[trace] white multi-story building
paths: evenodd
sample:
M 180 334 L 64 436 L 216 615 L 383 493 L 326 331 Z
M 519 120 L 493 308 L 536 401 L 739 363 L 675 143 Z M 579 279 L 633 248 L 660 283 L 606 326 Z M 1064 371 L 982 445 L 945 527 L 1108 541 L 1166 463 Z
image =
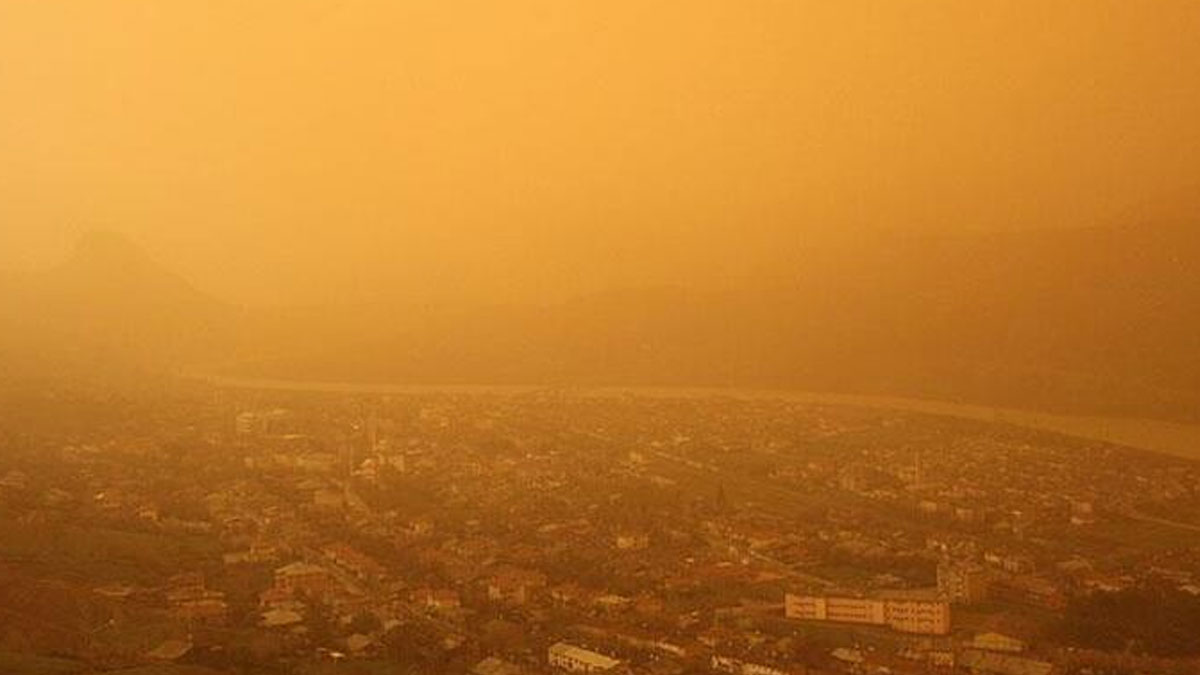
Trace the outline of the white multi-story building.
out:
M 573 672 L 581 672 L 588 673 L 612 671 L 622 663 L 618 660 L 565 642 L 559 642 L 548 648 L 548 662 L 550 666 Z
M 985 599 L 988 589 L 988 577 L 987 570 L 980 565 L 968 563 L 961 563 L 943 562 L 937 566 L 937 584 L 939 593 L 954 603 L 974 603 Z
M 874 625 L 881 625 L 885 623 L 884 601 L 870 598 L 804 596 L 788 594 L 785 599 L 785 612 L 787 617 L 798 619 Z
M 950 604 L 943 599 L 903 596 L 884 598 L 884 607 L 886 622 L 892 629 L 900 632 L 931 635 L 945 635 L 950 633 Z
M 943 635 L 950 633 L 950 604 L 943 599 L 894 594 L 883 597 L 868 598 L 808 596 L 789 594 L 785 598 L 785 613 L 788 618 L 807 620 L 882 626 L 887 626 L 897 631 L 916 634 Z

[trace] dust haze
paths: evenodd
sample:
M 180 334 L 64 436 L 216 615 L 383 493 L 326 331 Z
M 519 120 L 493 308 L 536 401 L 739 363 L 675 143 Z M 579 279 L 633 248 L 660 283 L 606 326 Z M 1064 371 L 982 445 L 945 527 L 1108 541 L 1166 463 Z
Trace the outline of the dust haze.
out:
M 1200 672 L 1200 171 L 1200 4 L 1190 0 L 1009 2 L 420 0 L 0 1 L 0 673 L 76 675 L 548 675 L 574 672 L 622 675 L 1183 675 Z
M 1200 12 L 1191 1 L 1046 3 L 1032 9 L 1003 3 L 925 2 L 916 7 L 867 2 L 621 2 L 598 5 L 556 2 L 254 3 L 69 3 L 70 11 L 33 2 L 7 2 L 0 10 L 3 163 L 0 167 L 0 259 L 10 266 L 38 267 L 63 259 L 80 233 L 97 229 L 122 232 L 205 291 L 233 303 L 290 305 L 384 300 L 541 302 L 613 287 L 665 284 L 728 288 L 773 278 L 808 264 L 819 241 L 860 239 L 878 232 L 954 233 L 1125 225 L 1192 217 L 1197 186 L 1200 50 L 1195 39 Z

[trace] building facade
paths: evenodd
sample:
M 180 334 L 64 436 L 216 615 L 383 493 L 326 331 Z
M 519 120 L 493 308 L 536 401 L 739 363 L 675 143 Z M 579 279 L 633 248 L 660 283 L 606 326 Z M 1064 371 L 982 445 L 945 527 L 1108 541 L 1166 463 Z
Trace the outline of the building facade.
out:
M 563 642 L 559 642 L 548 648 L 548 662 L 550 666 L 572 672 L 580 672 L 587 673 L 612 671 L 619 666 L 621 662 L 608 656 Z
M 988 573 L 982 566 L 968 563 L 961 563 L 943 562 L 937 566 L 937 584 L 939 593 L 953 603 L 969 604 L 982 601 L 986 598 L 988 591 Z
M 907 597 L 897 597 L 884 599 L 885 623 L 894 630 L 907 633 L 930 635 L 945 635 L 950 633 L 951 626 L 950 615 L 950 604 L 944 600 Z
M 854 623 L 872 625 L 883 625 L 886 621 L 884 603 L 880 600 L 868 598 L 801 596 L 788 594 L 785 599 L 785 613 L 788 618 L 846 623 Z
M 926 598 L 906 596 L 879 597 L 871 598 L 809 596 L 789 594 L 785 598 L 785 615 L 792 619 L 879 626 L 887 626 L 899 632 L 930 635 L 944 635 L 950 632 L 951 624 L 949 603 L 939 598 Z

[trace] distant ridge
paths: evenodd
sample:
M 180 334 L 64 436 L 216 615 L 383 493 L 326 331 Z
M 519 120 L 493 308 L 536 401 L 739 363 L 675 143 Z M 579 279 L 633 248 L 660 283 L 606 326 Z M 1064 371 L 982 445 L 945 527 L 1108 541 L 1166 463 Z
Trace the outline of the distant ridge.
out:
M 1049 411 L 1194 420 L 1200 414 L 1200 226 L 1172 225 L 922 237 L 886 237 L 808 252 L 772 283 L 724 292 L 665 287 L 614 289 L 551 306 L 507 306 L 455 312 L 391 306 L 238 311 L 202 293 L 149 258 L 135 243 L 112 233 L 90 233 L 64 265 L 0 285 L 0 363 L 11 371 L 118 374 L 173 371 L 186 367 L 230 375 L 323 381 L 445 384 L 737 386 L 916 397 Z
M 287 379 L 424 383 L 746 386 L 908 396 L 1066 412 L 1198 419 L 1200 411 L 1200 227 L 1174 224 L 1154 227 L 1102 228 L 971 235 L 882 238 L 843 249 L 815 251 L 793 265 L 795 272 L 768 286 L 723 293 L 664 288 L 599 293 L 549 308 L 503 308 L 417 327 L 389 338 L 366 339 L 301 358 L 266 360 L 237 367 L 238 374 Z
M 153 260 L 141 247 L 125 236 L 110 231 L 92 231 L 81 237 L 70 257 L 45 278 L 46 285 L 53 290 L 78 294 L 77 301 L 94 303 L 103 310 L 116 311 L 129 307 L 150 307 L 182 317 L 221 311 L 222 303 L 198 290 L 182 277 Z M 161 317 L 151 316 L 139 318 L 154 320 Z
M 70 262 L 103 262 L 123 264 L 131 263 L 142 266 L 151 264 L 150 258 L 143 249 L 126 236 L 110 230 L 91 230 L 84 233 L 77 241 Z
M 197 290 L 182 278 L 152 260 L 136 243 L 117 233 L 97 231 L 83 236 L 67 260 L 50 270 L 15 278 L 0 299 L 0 319 L 6 326 L 0 341 L 0 354 L 14 371 L 49 371 L 64 374 L 94 373 L 103 375 L 169 368 L 172 364 L 196 358 L 208 358 L 229 331 L 231 312 L 221 303 Z

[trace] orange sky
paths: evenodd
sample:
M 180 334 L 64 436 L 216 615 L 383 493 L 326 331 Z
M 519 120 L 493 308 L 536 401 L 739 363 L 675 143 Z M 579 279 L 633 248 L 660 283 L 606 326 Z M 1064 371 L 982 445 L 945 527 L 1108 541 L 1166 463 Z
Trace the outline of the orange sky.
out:
M 740 283 L 792 257 L 807 240 L 860 229 L 943 230 L 1084 225 L 1134 214 L 1144 217 L 1200 183 L 1200 2 L 1189 0 L 892 1 L 724 0 L 359 0 L 5 0 L 0 3 L 0 266 L 30 267 L 54 261 L 82 229 L 107 228 L 129 233 L 164 262 L 223 298 L 251 302 L 316 302 L 380 298 L 544 298 L 618 283 Z

